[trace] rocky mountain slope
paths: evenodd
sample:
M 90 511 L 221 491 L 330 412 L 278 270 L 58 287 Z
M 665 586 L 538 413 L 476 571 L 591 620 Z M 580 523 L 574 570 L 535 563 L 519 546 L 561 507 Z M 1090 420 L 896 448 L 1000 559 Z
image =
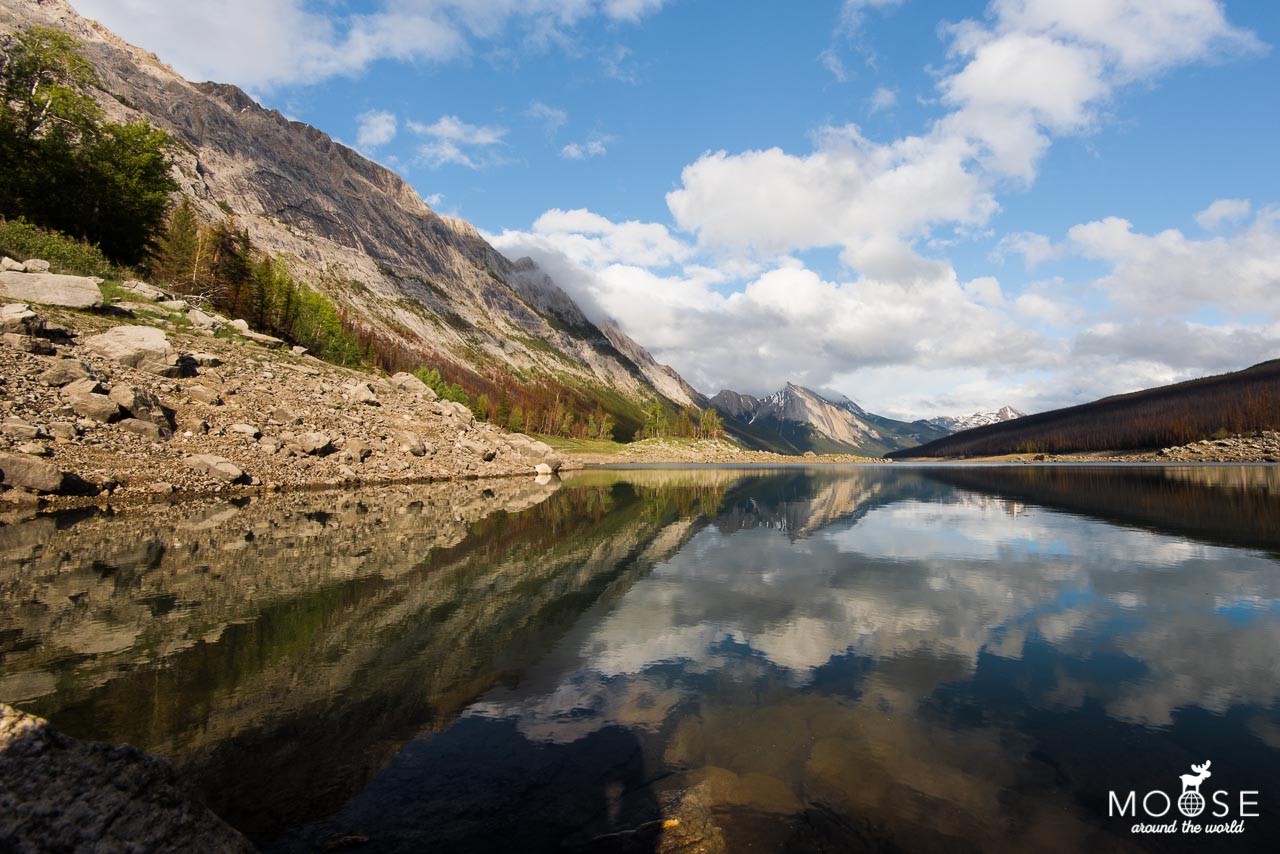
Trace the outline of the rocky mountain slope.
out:
M 691 388 L 615 327 L 605 332 L 590 321 L 561 289 L 527 259 L 511 261 L 492 248 L 468 222 L 438 215 L 394 172 L 370 161 L 315 128 L 262 108 L 241 90 L 226 84 L 188 82 L 152 55 L 126 43 L 95 22 L 79 16 L 65 0 L 41 0 L 0 5 L 0 32 L 32 25 L 56 27 L 74 35 L 106 87 L 101 100 L 110 118 L 127 121 L 141 117 L 171 133 L 181 143 L 176 157 L 182 192 L 194 200 L 206 221 L 220 220 L 229 210 L 259 248 L 286 259 L 295 274 L 333 299 L 354 326 L 381 337 L 408 360 L 430 361 L 475 383 L 511 381 L 525 388 L 551 381 L 579 390 L 614 412 L 623 434 L 636 419 L 633 405 L 662 396 L 682 405 L 693 401 Z
M 964 416 L 942 416 L 918 422 L 927 426 L 950 433 L 955 433 L 977 427 L 1004 422 L 1025 416 L 1025 413 L 1008 406 L 1004 406 L 993 412 L 979 412 Z
M 789 382 L 779 391 L 760 399 L 724 389 L 709 400 L 726 419 L 726 431 L 749 445 L 787 452 L 851 453 L 875 457 L 890 451 L 914 446 L 947 435 L 944 431 L 922 422 L 908 423 L 867 412 L 847 397 L 829 398 L 810 389 Z

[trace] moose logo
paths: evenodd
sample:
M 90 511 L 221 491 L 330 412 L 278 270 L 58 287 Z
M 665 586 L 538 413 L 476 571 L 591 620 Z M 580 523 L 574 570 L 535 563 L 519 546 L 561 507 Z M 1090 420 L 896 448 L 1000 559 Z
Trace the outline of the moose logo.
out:
M 1211 775 L 1209 768 L 1211 761 L 1206 760 L 1202 765 L 1191 764 L 1191 769 L 1197 773 L 1181 775 L 1182 792 L 1177 801 L 1178 810 L 1188 818 L 1195 818 L 1204 810 L 1206 803 L 1199 790 L 1203 781 Z
M 1191 764 L 1192 773 L 1180 775 L 1181 793 L 1175 797 L 1162 789 L 1153 789 L 1143 794 L 1136 791 L 1118 792 L 1113 790 L 1108 793 L 1108 815 L 1112 817 L 1130 817 L 1139 821 L 1130 827 L 1131 833 L 1235 834 L 1245 832 L 1246 819 L 1257 818 L 1260 792 L 1256 790 L 1241 790 L 1237 792 L 1221 789 L 1202 795 L 1200 786 L 1212 775 L 1210 771 L 1211 762 L 1207 760 L 1201 764 Z M 1207 824 L 1196 823 L 1205 810 L 1209 812 Z M 1176 815 L 1171 815 L 1175 805 L 1185 820 L 1175 822 Z

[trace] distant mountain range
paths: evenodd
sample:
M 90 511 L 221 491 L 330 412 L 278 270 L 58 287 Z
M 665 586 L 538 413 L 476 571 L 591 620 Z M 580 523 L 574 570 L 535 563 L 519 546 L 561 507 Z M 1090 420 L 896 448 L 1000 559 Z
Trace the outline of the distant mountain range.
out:
M 1007 405 L 994 412 L 980 412 L 965 416 L 945 416 L 932 418 L 924 422 L 938 429 L 950 434 L 978 427 L 1012 420 L 1022 417 L 1026 414 Z
M 782 390 L 761 398 L 724 389 L 708 401 L 724 417 L 727 432 L 749 446 L 793 454 L 811 451 L 818 453 L 849 453 L 877 456 L 931 442 L 971 426 L 994 423 L 1019 417 L 1023 414 L 1007 406 L 995 412 L 906 422 L 868 412 L 846 396 L 829 396 L 788 382 Z

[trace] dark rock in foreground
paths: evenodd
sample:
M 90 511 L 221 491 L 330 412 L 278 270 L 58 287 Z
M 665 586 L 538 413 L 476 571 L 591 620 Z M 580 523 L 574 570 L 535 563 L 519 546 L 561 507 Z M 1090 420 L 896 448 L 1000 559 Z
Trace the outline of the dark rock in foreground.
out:
M 67 851 L 112 851 L 253 852 L 247 840 L 204 806 L 168 763 L 127 745 L 115 746 L 80 741 L 60 734 L 42 719 L 0 703 L 0 850 L 20 852 Z

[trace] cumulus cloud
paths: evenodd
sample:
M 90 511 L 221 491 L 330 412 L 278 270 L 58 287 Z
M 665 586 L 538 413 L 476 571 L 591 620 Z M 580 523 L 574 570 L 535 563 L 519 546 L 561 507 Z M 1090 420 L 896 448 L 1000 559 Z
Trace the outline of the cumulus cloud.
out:
M 498 159 L 491 153 L 494 148 L 502 143 L 507 133 L 506 128 L 470 124 L 453 115 L 445 115 L 430 124 L 413 121 L 407 122 L 408 130 L 426 139 L 417 149 L 417 159 L 434 169 L 449 163 L 475 169 L 495 163 Z
M 587 210 L 550 211 L 539 218 L 528 232 L 507 231 L 489 238 L 508 257 L 532 256 L 578 301 L 622 322 L 625 329 L 702 390 L 712 392 L 724 387 L 757 394 L 774 390 L 789 380 L 821 388 L 851 366 L 916 365 L 933 367 L 987 365 L 999 360 L 1027 362 L 1027 353 L 1036 349 L 1038 336 L 1019 328 L 1004 306 L 998 282 L 990 279 L 962 283 L 948 264 L 935 264 L 919 278 L 827 280 L 794 258 L 775 258 L 768 264 L 744 263 L 733 271 L 745 280 L 738 291 L 723 294 L 718 288 L 726 274 L 699 263 L 699 250 L 657 223 L 615 222 Z
M 1217 236 L 1204 240 L 1193 240 L 1174 228 L 1150 236 L 1133 231 L 1132 223 L 1116 216 L 1072 227 L 1067 234 L 1075 250 L 1085 257 L 1104 261 L 1112 265 L 1112 271 L 1097 282 L 1118 305 L 1141 309 L 1146 316 L 1182 314 L 1208 305 L 1240 316 L 1260 312 L 1280 318 L 1280 208 L 1261 211 L 1249 225 L 1228 236 Z
M 1238 221 L 1247 217 L 1251 211 L 1251 204 L 1248 200 L 1240 199 L 1220 199 L 1215 201 L 1196 216 L 1196 222 L 1204 228 L 1211 231 L 1216 230 L 1225 223 Z
M 167 0 L 163 14 L 157 14 L 153 0 L 76 0 L 77 11 L 98 20 L 128 40 L 156 52 L 189 79 L 229 81 L 256 90 L 315 83 L 334 76 L 358 74 L 375 61 L 446 62 L 470 54 L 476 41 L 494 40 L 512 29 L 536 48 L 568 41 L 574 27 L 591 18 L 633 23 L 661 9 L 665 0 L 441 0 L 429 4 L 405 0 L 381 0 L 356 6 L 359 11 L 342 12 L 332 4 L 311 4 L 301 0 L 203 2 L 199 0 Z
M 357 131 L 356 144 L 359 149 L 366 152 L 372 152 L 394 139 L 397 133 L 398 121 L 396 115 L 387 111 L 371 110 L 357 116 Z
M 939 79 L 940 102 L 950 110 L 922 134 L 888 142 L 869 141 L 856 127 L 826 128 L 815 134 L 813 152 L 801 155 L 777 149 L 709 152 L 683 170 L 680 186 L 666 197 L 675 221 L 706 245 L 773 253 L 839 245 L 854 266 L 881 255 L 864 247 L 894 245 L 901 261 L 901 244 L 927 236 L 933 227 L 981 227 L 998 208 L 993 191 L 1004 179 L 1031 182 L 1054 135 L 1086 132 L 1097 122 L 1096 111 L 1120 85 L 1151 77 L 1171 67 L 1258 48 L 1254 35 L 1229 25 L 1214 0 L 1188 0 L 1174 4 L 1151 4 L 1128 0 L 1086 4 L 1047 3 L 1036 0 L 1003 0 L 992 4 L 990 22 L 965 21 L 947 29 L 954 66 Z M 871 6 L 888 5 L 855 1 L 843 7 L 853 21 Z

